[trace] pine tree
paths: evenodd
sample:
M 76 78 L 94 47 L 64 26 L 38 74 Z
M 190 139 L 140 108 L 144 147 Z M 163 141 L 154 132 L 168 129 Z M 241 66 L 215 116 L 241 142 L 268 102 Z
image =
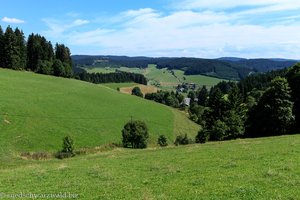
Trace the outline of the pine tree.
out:
M 206 106 L 208 98 L 208 91 L 206 87 L 207 86 L 203 86 L 199 92 L 198 97 L 198 105 L 205 106 Z
M 63 63 L 64 69 L 64 76 L 67 77 L 71 77 L 72 75 L 72 63 L 71 54 L 69 48 L 62 44 L 56 44 L 55 49 L 55 58 L 59 60 Z
M 18 62 L 16 68 L 19 69 L 25 69 L 26 67 L 26 59 L 27 61 L 26 54 L 26 46 L 25 39 L 23 31 L 21 31 L 17 28 L 15 29 L 16 41 L 16 48 L 18 49 L 17 56 L 19 57 Z
M 4 38 L 3 41 L 4 45 L 3 62 L 3 67 L 13 69 L 17 69 L 18 67 L 18 63 L 20 63 L 20 58 L 19 54 L 20 50 L 17 44 L 17 38 L 13 30 L 10 26 L 8 26 L 4 34 Z
M 296 126 L 297 131 L 299 131 L 300 129 L 300 86 L 299 88 L 300 82 L 300 65 L 299 63 L 297 64 L 288 70 L 287 77 L 288 81 L 292 91 L 292 99 L 294 103 L 293 112 L 295 114 Z
M 3 30 L 0 24 L 0 67 L 4 67 L 3 61 L 4 57 L 4 35 Z
M 265 92 L 256 106 L 250 111 L 248 121 L 247 136 L 255 137 L 266 136 L 287 134 L 294 122 L 294 117 L 292 111 L 293 107 L 293 103 L 291 100 L 291 91 L 288 83 L 286 79 L 278 77 L 271 82 L 271 86 Z

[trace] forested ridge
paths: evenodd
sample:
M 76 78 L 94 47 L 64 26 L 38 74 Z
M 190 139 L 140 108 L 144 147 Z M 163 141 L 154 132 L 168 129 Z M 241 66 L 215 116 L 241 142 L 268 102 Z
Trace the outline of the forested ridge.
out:
M 298 61 L 294 60 L 268 59 L 238 59 L 240 58 L 232 59 L 227 58 L 219 59 L 212 59 L 190 58 L 183 58 L 185 57 L 177 58 L 172 58 L 162 57 L 158 58 L 144 57 L 111 56 L 96 56 L 74 55 L 72 58 L 75 66 L 88 67 L 93 67 L 98 65 L 96 64 L 101 64 L 101 66 L 113 65 L 114 66 L 122 66 L 132 68 L 147 68 L 148 64 L 153 64 L 157 65 L 157 68 L 167 68 L 171 70 L 176 69 L 184 71 L 184 75 L 191 75 L 200 74 L 224 79 L 233 80 L 238 80 L 242 79 L 246 77 L 251 73 L 260 72 L 265 72 L 289 67 L 293 65 Z
M 4 32 L 0 25 L 0 67 L 12 69 L 17 70 L 25 70 L 32 71 L 38 73 L 66 77 L 72 77 L 73 73 L 72 68 L 71 51 L 65 45 L 56 43 L 54 48 L 50 41 L 47 41 L 46 38 L 38 34 L 30 34 L 27 40 L 25 40 L 24 32 L 17 28 L 13 30 L 9 25 Z
M 147 84 L 146 78 L 140 74 L 121 72 L 119 71 L 114 73 L 104 74 L 99 73 L 93 74 L 89 74 L 79 68 L 73 68 L 70 49 L 63 44 L 56 43 L 54 47 L 51 42 L 46 39 L 45 37 L 38 34 L 30 34 L 26 41 L 23 31 L 17 28 L 13 30 L 9 25 L 4 32 L 0 25 L 0 68 L 7 68 L 15 70 L 26 70 L 42 74 L 71 78 L 75 78 L 94 83 L 123 82 L 134 82 L 142 84 Z

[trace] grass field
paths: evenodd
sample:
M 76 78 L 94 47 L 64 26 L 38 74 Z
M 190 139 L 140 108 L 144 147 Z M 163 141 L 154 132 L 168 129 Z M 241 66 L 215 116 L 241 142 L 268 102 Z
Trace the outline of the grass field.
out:
M 110 151 L 75 157 L 70 159 L 60 160 L 55 159 L 43 161 L 21 160 L 14 166 L 0 168 L 0 191 L 5 194 L 16 193 L 53 193 L 68 192 L 79 195 L 80 199 L 186 199 L 295 199 L 299 199 L 300 195 L 300 147 L 300 135 L 295 136 L 287 136 L 267 138 L 238 140 L 233 141 L 209 143 L 202 145 L 195 145 L 175 147 L 168 147 L 164 149 L 154 148 L 143 150 L 134 150 L 118 148 Z
M 123 94 L 115 90 L 102 86 L 76 80 L 53 77 L 26 72 L 15 71 L 0 69 L 0 114 L 1 118 L 0 131 L 1 136 L 0 143 L 0 163 L 11 161 L 11 155 L 16 156 L 25 151 L 33 152 L 40 151 L 55 152 L 61 148 L 62 139 L 65 135 L 69 134 L 73 137 L 78 148 L 99 146 L 104 144 L 121 141 L 121 131 L 125 123 L 129 121 L 131 118 L 145 121 L 148 126 L 150 134 L 150 145 L 156 143 L 157 137 L 161 134 L 166 135 L 170 140 L 174 140 L 178 131 L 174 133 L 174 128 L 175 124 L 183 124 L 182 129 L 184 131 L 186 125 L 193 128 L 187 133 L 192 137 L 196 136 L 199 126 L 190 121 L 187 117 L 183 116 L 179 118 L 174 113 L 173 109 L 160 104 L 130 95 Z
M 128 87 L 124 87 L 120 88 L 120 92 L 127 94 L 131 94 L 134 87 L 139 87 L 141 91 L 143 94 L 144 95 L 150 93 L 155 93 L 159 90 L 156 87 L 148 85 L 149 86 L 138 84 L 136 84 L 136 85 Z
M 184 72 L 180 70 L 173 70 L 175 75 L 179 78 L 181 82 L 195 83 L 196 84 L 199 86 L 203 86 L 204 85 L 208 87 L 209 88 L 217 84 L 222 81 L 229 81 L 227 80 L 221 79 L 207 76 L 201 75 L 184 75 Z
M 115 72 L 116 69 L 123 71 L 143 74 L 149 81 L 149 84 L 158 87 L 159 89 L 166 90 L 174 90 L 174 89 L 178 84 L 186 82 L 189 83 L 194 83 L 198 85 L 198 87 L 203 87 L 201 86 L 205 85 L 209 88 L 214 85 L 215 85 L 224 79 L 220 79 L 212 77 L 201 75 L 184 75 L 184 72 L 180 70 L 173 70 L 175 75 L 175 76 L 172 74 L 170 70 L 164 69 L 158 69 L 157 70 L 156 65 L 150 64 L 147 69 L 133 68 L 122 67 L 118 68 L 93 68 L 87 69 L 88 72 L 93 73 L 93 72 L 97 73 L 104 73 Z

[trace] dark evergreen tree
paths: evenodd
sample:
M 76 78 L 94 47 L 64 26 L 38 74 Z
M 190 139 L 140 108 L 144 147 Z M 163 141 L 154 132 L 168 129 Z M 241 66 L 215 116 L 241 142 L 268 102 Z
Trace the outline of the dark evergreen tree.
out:
M 55 49 L 55 58 L 59 60 L 63 63 L 64 71 L 64 76 L 67 77 L 71 77 L 72 75 L 72 63 L 71 54 L 69 48 L 62 44 L 56 44 Z
M 26 68 L 27 57 L 26 52 L 26 46 L 25 37 L 23 31 L 22 31 L 17 28 L 15 29 L 16 43 L 16 48 L 18 51 L 17 50 L 16 55 L 18 58 L 18 63 L 17 63 L 15 68 L 21 70 Z
M 65 68 L 63 64 L 59 59 L 55 59 L 52 66 L 53 70 L 53 74 L 56 76 L 65 76 Z
M 160 145 L 162 147 L 168 146 L 167 138 L 163 135 L 160 135 L 158 138 L 158 142 L 157 140 L 158 145 Z
M 263 95 L 258 103 L 249 113 L 249 117 L 247 121 L 247 129 L 246 136 L 253 137 L 271 136 L 276 135 L 280 135 L 288 133 L 291 127 L 294 122 L 294 117 L 292 112 L 293 106 L 291 99 L 291 91 L 288 83 L 286 79 L 278 77 L 273 80 L 270 87 L 266 91 Z
M 300 63 L 299 63 L 297 64 L 288 70 L 287 77 L 287 79 L 291 88 L 292 94 L 291 92 L 293 102 L 294 102 L 293 112 L 295 116 L 295 125 L 298 132 L 300 129 Z
M 3 62 L 3 67 L 13 69 L 18 69 L 18 63 L 20 63 L 20 59 L 19 54 L 20 51 L 17 45 L 17 38 L 14 31 L 13 30 L 10 26 L 8 26 L 5 32 L 3 40 L 4 45 Z
M 205 106 L 206 106 L 208 98 L 208 91 L 206 87 L 207 86 L 203 86 L 199 92 L 198 95 L 197 99 L 198 97 L 198 105 Z
M 73 139 L 69 136 L 67 136 L 63 138 L 63 144 L 62 148 L 63 146 L 62 152 L 65 153 L 74 154 L 74 143 Z
M 3 61 L 4 57 L 4 33 L 2 28 L 0 24 L 0 67 L 4 67 L 4 63 L 3 65 L 4 59 Z

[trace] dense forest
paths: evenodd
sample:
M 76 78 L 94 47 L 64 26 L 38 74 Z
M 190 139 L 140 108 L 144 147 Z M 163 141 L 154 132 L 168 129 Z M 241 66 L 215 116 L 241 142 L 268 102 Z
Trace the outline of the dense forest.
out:
M 200 124 L 203 128 L 196 137 L 197 142 L 204 142 L 208 140 L 224 140 L 248 137 L 259 137 L 272 136 L 297 133 L 300 127 L 300 93 L 298 86 L 300 79 L 300 63 L 290 68 L 258 75 L 252 75 L 239 82 L 222 82 L 215 86 L 209 91 L 204 87 L 197 91 L 194 96 L 199 99 L 190 106 L 189 111 L 191 119 Z
M 97 84 L 102 83 L 112 83 L 133 82 L 145 85 L 147 85 L 147 80 L 144 75 L 135 73 L 124 72 L 122 71 L 116 71 L 118 72 L 110 73 L 92 73 L 82 72 L 77 74 L 75 78 L 77 78 L 81 80 Z
M 201 125 L 201 129 L 195 139 L 196 142 L 203 143 L 209 140 L 212 141 L 227 140 L 239 138 L 272 136 L 297 133 L 300 129 L 300 91 L 299 87 L 300 81 L 300 64 L 297 64 L 290 68 L 274 71 L 262 74 L 253 74 L 238 82 L 224 81 L 220 82 L 209 90 L 204 86 L 196 91 L 189 91 L 188 96 L 190 99 L 190 106 L 186 106 L 182 104 L 183 96 L 178 93 L 163 91 L 146 95 L 145 98 L 151 100 L 176 108 L 187 109 L 189 113 L 190 119 Z
M 75 66 L 88 67 L 113 65 L 114 66 L 123 66 L 131 68 L 146 68 L 150 64 L 156 64 L 158 68 L 178 69 L 184 71 L 185 75 L 190 75 L 199 74 L 211 76 L 231 80 L 238 80 L 242 79 L 246 77 L 251 73 L 256 72 L 265 72 L 273 70 L 281 69 L 289 67 L 295 64 L 298 61 L 292 60 L 268 59 L 246 59 L 234 58 L 211 59 L 189 58 L 168 58 L 160 57 L 162 58 L 140 57 L 112 56 L 92 56 L 76 55 L 72 57 Z
M 71 54 L 69 48 L 62 44 L 56 44 L 54 49 L 50 41 L 47 41 L 46 38 L 37 34 L 30 34 L 26 42 L 25 37 L 23 32 L 17 28 L 14 31 L 9 25 L 4 32 L 0 25 L 0 67 L 12 69 L 17 70 L 25 70 L 32 71 L 38 73 L 66 77 L 72 77 L 73 74 L 72 69 L 72 65 Z

